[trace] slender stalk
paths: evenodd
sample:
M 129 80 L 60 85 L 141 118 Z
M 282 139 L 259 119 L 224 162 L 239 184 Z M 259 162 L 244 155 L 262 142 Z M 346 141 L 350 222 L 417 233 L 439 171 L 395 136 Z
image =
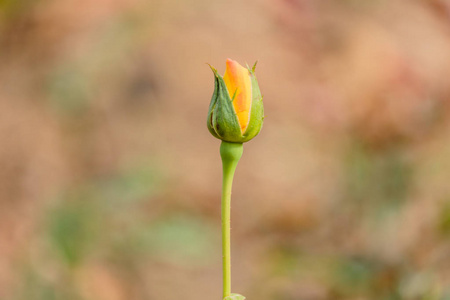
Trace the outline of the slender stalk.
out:
M 238 163 L 243 153 L 243 143 L 230 143 L 222 141 L 220 149 L 220 154 L 222 159 L 223 171 L 222 202 L 222 243 L 223 265 L 223 298 L 231 295 L 231 261 L 230 238 L 230 229 L 231 193 L 234 174 Z

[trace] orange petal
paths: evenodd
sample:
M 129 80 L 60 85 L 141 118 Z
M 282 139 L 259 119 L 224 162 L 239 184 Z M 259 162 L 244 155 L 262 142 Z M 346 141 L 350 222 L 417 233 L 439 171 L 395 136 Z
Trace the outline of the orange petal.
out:
M 244 133 L 249 123 L 250 113 L 252 101 L 252 93 L 250 73 L 247 69 L 243 67 L 237 62 L 227 58 L 226 65 L 226 70 L 223 78 L 227 87 L 231 99 L 234 95 L 233 105 L 235 109 L 241 129 L 241 132 Z

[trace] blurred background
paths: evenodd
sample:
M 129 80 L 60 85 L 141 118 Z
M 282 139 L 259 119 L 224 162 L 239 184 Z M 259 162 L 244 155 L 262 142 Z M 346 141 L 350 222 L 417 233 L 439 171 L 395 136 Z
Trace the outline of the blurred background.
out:
M 265 102 L 266 120 L 260 135 L 247 145 L 236 173 L 232 205 L 232 244 L 233 292 L 244 294 L 250 300 L 450 300 L 450 2 L 445 0 L 386 1 L 276 0 L 225 1 L 187 0 L 0 0 L 0 300 L 174 300 L 221 299 L 220 201 L 221 165 L 218 151 L 220 142 L 212 137 L 206 128 L 206 116 L 213 89 L 213 75 L 206 63 L 212 64 L 223 74 L 227 57 L 251 65 L 258 59 L 257 74 Z

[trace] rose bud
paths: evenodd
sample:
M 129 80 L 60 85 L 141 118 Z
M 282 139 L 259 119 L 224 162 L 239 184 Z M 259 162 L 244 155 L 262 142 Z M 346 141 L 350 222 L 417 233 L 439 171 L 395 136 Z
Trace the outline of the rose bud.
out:
M 207 123 L 208 129 L 213 136 L 224 141 L 234 143 L 243 143 L 248 141 L 255 137 L 261 130 L 264 117 L 263 104 L 262 98 L 256 78 L 255 73 L 256 62 L 252 69 L 243 67 L 237 62 L 227 58 L 226 65 L 226 70 L 223 77 L 218 74 L 216 69 L 212 68 L 215 78 L 215 87 L 209 108 Z

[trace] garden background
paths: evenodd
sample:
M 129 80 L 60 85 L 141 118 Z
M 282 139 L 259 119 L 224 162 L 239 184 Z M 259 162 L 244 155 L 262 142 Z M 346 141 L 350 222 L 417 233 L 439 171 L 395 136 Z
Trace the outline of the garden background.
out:
M 259 136 L 246 145 L 235 179 L 232 204 L 232 251 L 233 291 L 246 295 L 248 300 L 450 300 L 450 2 L 445 0 L 388 1 L 236 0 L 0 0 L 0 300 L 178 300 L 219 299 L 221 290 L 220 202 L 221 170 L 218 141 L 206 130 L 206 117 L 214 82 L 208 62 L 223 74 L 227 57 L 251 65 L 258 59 L 257 74 L 265 105 L 265 124 Z

